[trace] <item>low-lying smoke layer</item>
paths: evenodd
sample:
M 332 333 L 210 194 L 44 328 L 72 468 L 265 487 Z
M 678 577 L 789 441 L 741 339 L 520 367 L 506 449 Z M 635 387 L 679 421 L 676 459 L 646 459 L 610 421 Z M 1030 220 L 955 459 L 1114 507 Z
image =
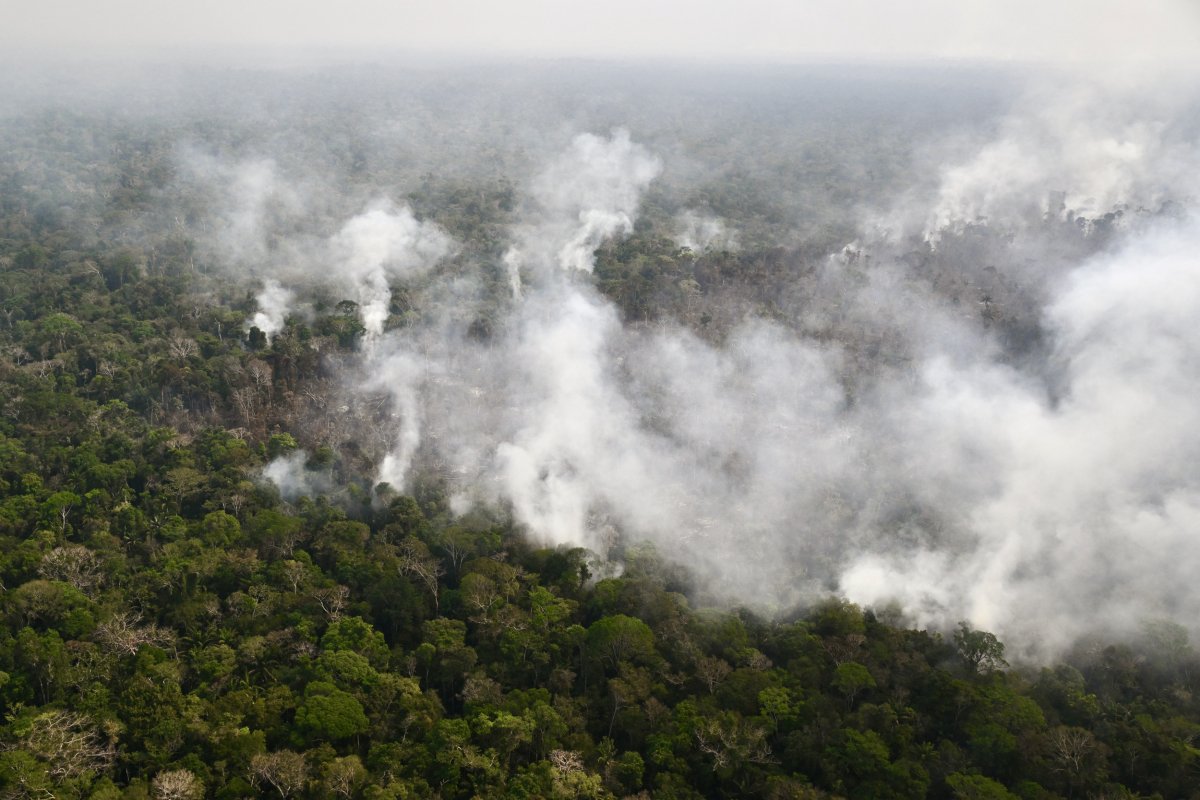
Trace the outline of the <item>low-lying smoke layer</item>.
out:
M 481 504 L 508 508 L 534 539 L 607 551 L 617 536 L 652 542 L 693 569 L 706 596 L 783 608 L 830 590 L 872 605 L 896 601 L 919 624 L 947 627 L 963 617 L 997 632 L 1026 654 L 1049 655 L 1089 630 L 1128 631 L 1152 616 L 1199 619 L 1200 595 L 1191 585 L 1200 549 L 1191 540 L 1200 507 L 1199 395 L 1200 229 L 1180 165 L 1196 167 L 1196 150 L 1163 119 L 1144 118 L 1071 93 L 1069 102 L 1003 121 L 996 137 L 939 169 L 934 187 L 912 191 L 898 208 L 870 215 L 858 241 L 807 276 L 810 300 L 785 319 L 748 318 L 721 337 L 702 337 L 681 325 L 627 326 L 590 281 L 598 246 L 631 232 L 650 185 L 668 167 L 625 132 L 580 136 L 529 183 L 504 261 L 515 299 L 486 337 L 472 336 L 456 321 L 474 300 L 460 273 L 443 288 L 450 301 L 418 325 L 385 330 L 393 279 L 425 274 L 452 249 L 446 234 L 399 206 L 372 207 L 331 235 L 326 251 L 358 305 L 372 345 L 363 352 L 361 389 L 391 397 L 378 479 L 403 488 L 424 456 L 439 465 L 456 492 L 455 509 Z M 1015 285 L 1030 307 L 998 312 L 1030 321 L 1039 343 L 1017 353 L 951 291 L 961 282 L 991 311 L 991 285 Z M 679 240 L 692 249 L 729 245 L 719 219 L 683 214 Z M 1054 238 L 1064 225 L 1073 233 L 1069 246 Z

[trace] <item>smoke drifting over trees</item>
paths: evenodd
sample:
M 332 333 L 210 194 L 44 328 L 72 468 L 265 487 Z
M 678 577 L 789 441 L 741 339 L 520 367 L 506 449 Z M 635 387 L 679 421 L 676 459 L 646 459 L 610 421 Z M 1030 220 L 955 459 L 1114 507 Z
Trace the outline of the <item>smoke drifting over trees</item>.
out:
M 974 69 L 955 81 L 920 66 L 886 73 L 858 67 L 733 72 L 669 70 L 662 74 L 575 65 L 550 78 L 520 67 L 396 76 L 386 68 L 255 74 L 245 88 L 235 74 L 170 73 L 150 107 L 109 106 L 128 84 L 83 106 L 74 120 L 25 100 L 8 107 L 4 136 L 23 156 L 12 180 L 38 188 L 42 213 L 66 217 L 92 235 L 192 248 L 192 267 L 256 297 L 241 323 L 276 344 L 302 324 L 344 344 L 324 352 L 312 403 L 293 414 L 290 429 L 307 449 L 352 453 L 370 480 L 403 492 L 428 479 L 447 486 L 455 512 L 509 513 L 534 541 L 579 545 L 619 560 L 621 548 L 645 541 L 693 572 L 698 599 L 784 610 L 832 593 L 879 607 L 895 602 L 915 623 L 949 630 L 961 618 L 999 634 L 1017 654 L 1052 655 L 1088 632 L 1129 633 L 1150 618 L 1200 619 L 1195 530 L 1200 518 L 1200 371 L 1200 277 L 1195 96 L 1184 82 L 1115 87 L 1057 75 L 1051 88 L 1024 75 Z M 122 177 L 118 191 L 143 192 L 124 210 L 69 188 L 88 179 L 77 170 L 127 127 L 139 131 L 148 171 Z M 265 471 L 287 496 L 336 488 L 291 452 Z M 32 149 L 42 130 L 58 131 L 59 141 Z

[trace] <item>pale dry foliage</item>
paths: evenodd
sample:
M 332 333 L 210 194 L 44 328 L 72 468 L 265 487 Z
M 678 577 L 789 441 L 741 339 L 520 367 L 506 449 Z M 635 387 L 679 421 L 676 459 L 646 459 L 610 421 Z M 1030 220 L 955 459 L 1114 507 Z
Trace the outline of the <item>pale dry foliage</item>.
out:
M 97 627 L 94 637 L 102 646 L 114 653 L 122 655 L 135 655 L 143 644 L 167 647 L 173 645 L 174 635 L 169 631 L 154 624 L 141 625 L 141 616 L 138 612 L 126 611 L 115 615 Z
M 152 786 L 153 793 L 156 800 L 201 800 L 204 795 L 204 783 L 193 773 L 185 768 L 161 772 L 153 779 Z
M 47 773 L 57 784 L 86 774 L 104 772 L 111 766 L 116 754 L 116 749 L 110 740 L 88 716 L 79 713 L 56 710 L 41 714 L 33 720 L 29 730 L 19 741 L 19 747 L 47 763 Z
M 397 545 L 398 570 L 401 574 L 417 577 L 430 593 L 435 605 L 435 610 L 439 608 L 439 588 L 438 579 L 444 574 L 444 570 L 425 544 L 414 536 L 409 536 Z
M 777 763 L 773 757 L 763 729 L 744 720 L 717 717 L 703 720 L 695 731 L 698 749 L 712 757 L 714 771 L 733 763 L 745 763 L 766 764 Z
M 89 596 L 103 585 L 104 576 L 100 559 L 95 553 L 82 545 L 70 544 L 53 549 L 45 554 L 39 567 L 39 575 L 43 578 L 67 583 Z
M 552 750 L 549 756 L 549 760 L 558 771 L 562 773 L 566 773 L 582 771 L 584 766 L 581 754 L 577 751 L 559 750 Z
M 249 775 L 252 782 L 258 787 L 269 786 L 275 789 L 284 799 L 293 796 L 304 788 L 308 774 L 308 766 L 304 756 L 287 750 L 255 755 L 251 761 Z

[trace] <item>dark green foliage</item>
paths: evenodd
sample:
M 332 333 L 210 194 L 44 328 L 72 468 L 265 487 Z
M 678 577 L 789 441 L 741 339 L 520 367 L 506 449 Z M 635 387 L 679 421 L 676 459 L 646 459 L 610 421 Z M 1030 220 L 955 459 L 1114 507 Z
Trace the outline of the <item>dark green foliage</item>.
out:
M 328 740 L 333 741 L 346 739 L 366 731 L 368 727 L 368 721 L 362 705 L 354 696 L 337 688 L 333 684 L 317 681 L 309 684 L 305 690 L 305 699 L 296 712 L 296 723 L 300 730 L 308 734 L 315 740 Z

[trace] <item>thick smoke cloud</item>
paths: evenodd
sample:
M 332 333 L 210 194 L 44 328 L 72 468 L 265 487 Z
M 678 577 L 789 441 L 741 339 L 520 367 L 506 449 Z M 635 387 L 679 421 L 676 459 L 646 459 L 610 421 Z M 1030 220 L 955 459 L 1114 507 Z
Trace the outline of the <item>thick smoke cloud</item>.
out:
M 913 472 L 929 480 L 929 502 L 960 510 L 959 530 L 951 537 L 897 552 L 883 548 L 853 560 L 841 573 L 841 588 L 866 603 L 897 599 L 924 624 L 938 624 L 957 614 L 1008 634 L 1020 642 L 1060 647 L 1094 626 L 1127 631 L 1154 615 L 1193 620 L 1200 605 L 1192 584 L 1198 554 L 1195 542 L 1200 479 L 1194 467 L 1199 450 L 1196 365 L 1200 344 L 1193 322 L 1200 311 L 1200 224 L 1191 219 L 1141 232 L 1113 253 L 1098 255 L 1069 274 L 1045 312 L 1062 378 L 1061 397 L 1055 401 L 1024 375 L 994 364 L 955 365 L 936 359 L 923 366 L 917 393 L 893 415 Z
M 944 237 L 981 224 L 1020 233 L 1041 219 L 1068 220 L 1086 228 L 1102 220 L 1110 222 L 1124 217 L 1156 212 L 1168 204 L 1188 199 L 1195 191 L 1193 148 L 1187 143 L 1192 131 L 1180 127 L 1190 92 L 1174 94 L 1148 90 L 1146 84 L 1120 85 L 1070 82 L 1066 85 L 1040 86 L 1027 92 L 1015 110 L 1001 119 L 998 133 L 984 142 L 966 141 L 967 150 L 957 159 L 947 160 L 945 142 L 939 142 L 935 168 L 939 180 L 932 201 L 909 200 L 876 223 L 895 234 L 920 224 L 923 237 L 935 245 Z M 903 218 L 916 213 L 918 220 Z
M 949 628 L 961 618 L 995 631 L 1028 656 L 1050 656 L 1088 631 L 1129 632 L 1151 617 L 1198 618 L 1200 594 L 1190 586 L 1200 551 L 1190 540 L 1200 508 L 1198 391 L 1200 288 L 1200 228 L 1195 215 L 1196 150 L 1172 106 L 1072 88 L 1049 102 L 1040 94 L 1000 122 L 991 139 L 948 142 L 930 184 L 916 187 L 886 210 L 865 214 L 856 242 L 821 261 L 774 320 L 749 317 L 718 336 L 703 336 L 681 325 L 629 326 L 590 283 L 597 247 L 633 231 L 648 191 L 671 168 L 627 132 L 579 135 L 527 183 L 498 268 L 509 270 L 514 296 L 486 337 L 468 336 L 462 321 L 479 301 L 473 279 L 434 269 L 455 248 L 445 232 L 397 204 L 374 205 L 320 236 L 303 280 L 337 286 L 358 303 L 368 340 L 347 391 L 385 399 L 386 411 L 367 432 L 378 447 L 376 479 L 403 489 L 423 467 L 447 477 L 459 512 L 481 504 L 508 511 L 533 539 L 549 544 L 579 544 L 605 555 L 616 542 L 648 540 L 695 572 L 699 602 L 749 602 L 780 611 L 832 591 L 869 605 L 895 602 L 917 624 Z M 436 282 L 441 298 L 416 325 L 387 329 L 394 284 L 420 277 Z M 714 218 L 680 212 L 675 235 L 690 248 L 728 247 L 732 239 Z M 1017 347 L 1003 325 L 1017 325 L 1032 341 Z M 286 287 L 295 267 L 281 266 L 276 278 Z M 280 479 L 295 482 L 296 469 L 276 466 Z

